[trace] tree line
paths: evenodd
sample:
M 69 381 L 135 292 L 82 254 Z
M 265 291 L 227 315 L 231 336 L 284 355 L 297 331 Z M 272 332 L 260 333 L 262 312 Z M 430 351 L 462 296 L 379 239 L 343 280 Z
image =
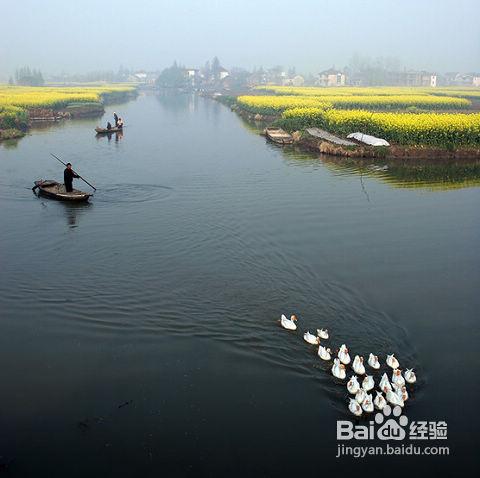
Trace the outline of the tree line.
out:
M 172 66 L 165 68 L 160 74 L 156 81 L 157 86 L 164 88 L 185 88 L 191 85 L 191 80 L 186 75 L 186 70 L 185 65 L 181 65 L 174 61 Z M 221 75 L 222 67 L 219 59 L 215 56 L 210 63 L 208 60 L 200 71 L 202 78 L 206 81 L 215 82 L 221 80 Z
M 24 67 L 16 69 L 15 74 L 15 84 L 23 86 L 41 86 L 45 84 L 44 79 L 42 74 L 40 70 L 32 69 L 29 67 Z M 13 80 L 10 76 L 9 84 L 14 84 Z

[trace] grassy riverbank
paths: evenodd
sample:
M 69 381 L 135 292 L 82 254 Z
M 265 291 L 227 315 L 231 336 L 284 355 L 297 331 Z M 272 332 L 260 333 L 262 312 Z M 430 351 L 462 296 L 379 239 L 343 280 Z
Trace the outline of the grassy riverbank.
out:
M 421 113 L 415 114 L 403 112 L 393 113 L 375 112 L 360 110 L 344 110 L 313 108 L 293 108 L 284 112 L 277 123 L 289 130 L 296 130 L 314 126 L 345 136 L 353 132 L 358 131 L 386 139 L 391 143 L 399 145 L 441 147 L 449 150 L 461 147 L 480 147 L 480 114 L 444 113 Z
M 480 91 L 476 89 L 395 88 L 324 88 L 316 87 L 304 88 L 269 86 L 255 89 L 252 95 L 238 96 L 235 107 L 258 119 L 266 119 L 291 132 L 304 130 L 309 127 L 318 127 L 343 136 L 356 131 L 382 137 L 395 146 L 429 147 L 440 148 L 451 151 L 460 148 L 473 148 L 477 150 L 480 146 L 480 113 L 476 112 L 474 101 L 480 97 Z
M 123 101 L 136 95 L 136 87 L 128 85 L 113 85 L 62 87 L 29 87 L 0 85 L 0 140 L 22 136 L 28 128 L 32 121 L 41 120 L 47 121 L 74 117 L 103 114 L 104 109 L 103 105 L 119 101 Z
M 23 108 L 15 106 L 0 105 L 0 140 L 17 138 L 22 136 L 28 125 L 28 116 L 27 111 Z

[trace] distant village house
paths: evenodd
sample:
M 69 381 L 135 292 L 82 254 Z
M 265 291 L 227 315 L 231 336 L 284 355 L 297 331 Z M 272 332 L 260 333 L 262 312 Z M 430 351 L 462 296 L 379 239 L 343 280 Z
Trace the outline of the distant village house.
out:
M 222 80 L 229 76 L 229 71 L 226 69 L 222 67 L 221 66 L 218 73 L 219 75 L 219 79 Z
M 190 86 L 194 87 L 198 85 L 198 84 L 201 79 L 201 74 L 199 69 L 193 68 L 185 68 L 184 73 L 184 74 L 188 81 L 190 85 Z
M 405 80 L 404 84 L 407 86 L 416 87 L 431 87 L 435 88 L 437 85 L 437 74 L 431 73 L 424 71 L 420 71 L 410 70 L 405 73 Z
M 480 74 L 474 73 L 467 73 L 449 72 L 444 75 L 445 85 L 448 86 L 463 86 L 480 87 Z
M 346 82 L 346 75 L 342 72 L 333 68 L 330 68 L 319 73 L 316 80 L 316 85 L 321 86 L 330 87 L 341 86 L 345 86 Z
M 156 82 L 155 81 L 158 76 L 158 72 L 147 72 L 141 71 L 129 75 L 126 79 L 130 82 L 143 84 L 148 85 L 152 85 Z
M 292 78 L 286 78 L 282 81 L 283 86 L 289 86 L 300 87 L 304 85 L 305 81 L 304 77 L 300 75 L 297 75 Z

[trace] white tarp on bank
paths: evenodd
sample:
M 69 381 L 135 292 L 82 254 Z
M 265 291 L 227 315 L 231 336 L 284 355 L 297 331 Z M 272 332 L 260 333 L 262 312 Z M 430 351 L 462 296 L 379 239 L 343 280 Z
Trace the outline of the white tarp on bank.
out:
M 352 133 L 347 136 L 347 138 L 352 139 L 354 139 L 365 144 L 373 146 L 390 146 L 390 145 L 386 140 L 369 135 L 358 132 L 354 133 Z

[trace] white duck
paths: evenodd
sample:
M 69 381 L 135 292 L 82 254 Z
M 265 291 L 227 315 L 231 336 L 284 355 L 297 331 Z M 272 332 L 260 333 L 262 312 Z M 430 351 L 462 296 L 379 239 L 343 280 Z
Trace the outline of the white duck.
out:
M 283 314 L 282 313 L 280 322 L 282 327 L 288 330 L 296 330 L 298 326 L 294 323 L 298 320 L 295 315 L 291 315 L 291 318 L 289 319 Z
M 333 365 L 331 370 L 333 375 L 337 378 L 341 379 L 341 380 L 345 379 L 346 376 L 345 365 L 339 362 L 341 361 L 337 358 L 335 358 L 334 361 Z
M 360 388 L 355 395 L 356 402 L 357 401 L 360 405 L 364 401 L 367 395 L 366 391 L 361 388 Z
M 373 389 L 375 384 L 373 377 L 366 375 L 362 382 L 362 387 L 365 391 L 369 391 Z
M 331 360 L 331 352 L 330 348 L 327 348 L 321 345 L 319 345 L 318 354 L 321 359 L 326 361 Z
M 386 388 L 384 391 L 386 395 L 386 399 L 390 404 L 394 406 L 398 405 L 402 407 L 404 406 L 404 403 L 402 399 L 397 393 L 398 392 L 391 390 L 389 392 Z
M 359 384 L 356 376 L 354 374 L 347 383 L 347 389 L 350 394 L 356 394 L 360 388 L 360 384 Z
M 356 416 L 358 416 L 362 415 L 362 409 L 359 403 L 354 399 L 350 399 L 349 406 L 349 408 L 350 412 Z
M 365 368 L 363 364 L 363 357 L 356 355 L 353 362 L 352 367 L 355 373 L 359 375 L 361 375 L 365 374 Z
M 350 362 L 351 361 L 348 349 L 345 344 L 344 345 L 343 343 L 338 352 L 338 357 L 340 360 L 344 365 L 348 365 Z
M 410 384 L 412 384 L 416 382 L 416 376 L 413 370 L 414 369 L 407 369 L 404 374 L 406 382 Z
M 392 375 L 392 384 L 395 384 L 401 387 L 405 385 L 405 380 L 403 377 L 400 369 L 394 369 Z
M 393 369 L 395 369 L 399 367 L 399 363 L 397 359 L 394 356 L 394 354 L 388 355 L 387 353 L 387 357 L 386 361 L 387 365 Z
M 409 396 L 405 386 L 401 386 L 394 384 L 393 386 L 394 390 L 397 394 L 400 399 L 404 402 L 408 400 Z
M 374 408 L 374 406 L 371 394 L 367 394 L 362 404 L 362 407 L 365 412 L 369 413 L 373 412 Z
M 378 391 L 377 390 L 377 394 L 374 400 L 374 404 L 377 409 L 379 410 L 383 410 L 383 408 L 388 404 L 383 396 L 382 392 Z
M 386 389 L 390 391 L 392 390 L 392 386 L 391 386 L 390 382 L 386 373 L 384 373 L 381 378 L 379 386 L 382 391 L 386 391 L 384 390 Z
M 304 335 L 303 337 L 306 342 L 312 345 L 317 345 L 320 343 L 320 339 L 316 336 L 307 331 Z
M 380 368 L 380 364 L 377 356 L 371 353 L 370 354 L 368 359 L 368 363 L 370 367 L 377 370 Z
M 327 339 L 329 338 L 329 334 L 327 329 L 317 329 L 317 335 L 322 339 L 328 340 Z

